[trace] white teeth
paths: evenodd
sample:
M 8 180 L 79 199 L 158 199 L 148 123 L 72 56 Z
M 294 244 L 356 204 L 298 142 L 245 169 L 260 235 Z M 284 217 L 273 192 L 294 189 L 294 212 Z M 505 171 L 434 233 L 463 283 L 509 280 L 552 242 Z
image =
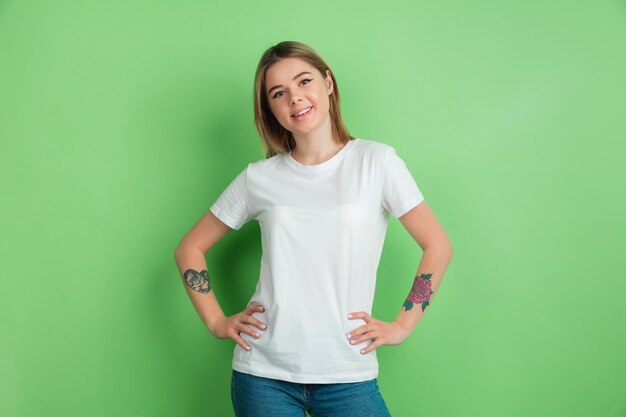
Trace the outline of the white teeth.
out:
M 295 114 L 294 116 L 298 116 L 303 114 L 309 111 L 312 108 L 307 108 L 309 109 L 306 109 L 300 112 Z

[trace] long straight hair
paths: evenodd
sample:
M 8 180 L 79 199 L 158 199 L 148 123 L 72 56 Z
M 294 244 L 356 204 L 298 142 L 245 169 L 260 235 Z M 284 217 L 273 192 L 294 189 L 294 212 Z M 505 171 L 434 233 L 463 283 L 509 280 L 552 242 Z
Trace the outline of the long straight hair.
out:
M 333 137 L 339 142 L 344 144 L 353 139 L 341 118 L 339 89 L 334 75 L 326 63 L 314 49 L 304 43 L 293 41 L 285 41 L 272 46 L 264 52 L 259 62 L 256 72 L 254 84 L 254 116 L 256 128 L 260 136 L 267 159 L 279 153 L 289 152 L 294 149 L 296 144 L 292 133 L 283 127 L 274 116 L 270 108 L 266 93 L 265 75 L 268 69 L 283 58 L 294 57 L 301 59 L 317 69 L 324 78 L 328 69 L 334 82 L 334 90 L 329 96 L 329 111 Z

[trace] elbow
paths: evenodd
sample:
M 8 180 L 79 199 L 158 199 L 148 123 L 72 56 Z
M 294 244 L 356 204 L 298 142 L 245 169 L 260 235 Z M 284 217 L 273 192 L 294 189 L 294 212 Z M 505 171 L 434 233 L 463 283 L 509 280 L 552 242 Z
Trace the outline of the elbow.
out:
M 454 252 L 451 242 L 447 236 L 442 236 L 444 237 L 422 247 L 423 251 L 436 252 L 442 256 L 444 256 L 448 259 L 448 263 L 452 259 Z
M 448 258 L 448 262 L 450 262 L 453 257 L 454 253 L 454 250 L 451 242 L 447 236 L 446 237 L 444 245 L 444 249 L 446 253 Z
M 185 244 L 184 246 L 182 242 L 175 247 L 174 252 L 174 259 L 176 260 L 180 258 L 183 253 L 186 249 Z
M 174 251 L 174 259 L 176 260 L 187 257 L 190 252 L 197 252 L 201 254 L 206 253 L 199 248 L 193 245 L 189 242 L 185 242 L 183 241 L 177 245 Z
M 449 238 L 446 235 L 446 246 L 449 258 L 450 259 L 452 259 L 454 252 L 454 250 L 451 242 Z

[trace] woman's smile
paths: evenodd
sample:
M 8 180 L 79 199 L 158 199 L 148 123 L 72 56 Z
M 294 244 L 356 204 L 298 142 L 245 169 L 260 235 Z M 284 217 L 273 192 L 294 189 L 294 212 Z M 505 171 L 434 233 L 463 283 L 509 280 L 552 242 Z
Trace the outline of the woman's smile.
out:
M 300 112 L 300 114 L 296 116 L 292 115 L 291 118 L 297 121 L 303 120 L 309 117 L 314 109 L 311 105 L 305 113 Z

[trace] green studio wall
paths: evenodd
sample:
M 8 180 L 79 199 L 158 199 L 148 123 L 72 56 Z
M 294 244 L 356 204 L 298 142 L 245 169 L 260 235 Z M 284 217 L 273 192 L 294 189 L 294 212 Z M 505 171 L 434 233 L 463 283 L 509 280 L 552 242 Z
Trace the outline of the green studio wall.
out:
M 485 416 L 626 416 L 626 281 L 623 277 L 625 220 L 626 6 L 623 1 L 328 2 L 305 3 L 116 1 L 102 2 L 0 1 L 0 188 L 1 271 L 0 415 L 9 417 L 44 416 L 231 416 L 230 381 L 233 340 L 216 340 L 202 324 L 184 290 L 173 257 L 175 245 L 247 163 L 264 158 L 253 122 L 252 84 L 257 62 L 264 49 L 283 40 L 299 40 L 316 48 L 334 70 L 341 91 L 343 116 L 352 135 L 388 143 L 398 150 L 451 239 L 456 253 L 430 309 L 403 345 L 379 347 L 379 385 L 393 416 Z M 258 223 L 252 222 L 229 234 L 206 256 L 215 294 L 228 316 L 243 309 L 256 284 L 261 253 Z M 373 316 L 393 320 L 408 293 L 422 252 L 396 219 L 391 218 L 379 270 Z

